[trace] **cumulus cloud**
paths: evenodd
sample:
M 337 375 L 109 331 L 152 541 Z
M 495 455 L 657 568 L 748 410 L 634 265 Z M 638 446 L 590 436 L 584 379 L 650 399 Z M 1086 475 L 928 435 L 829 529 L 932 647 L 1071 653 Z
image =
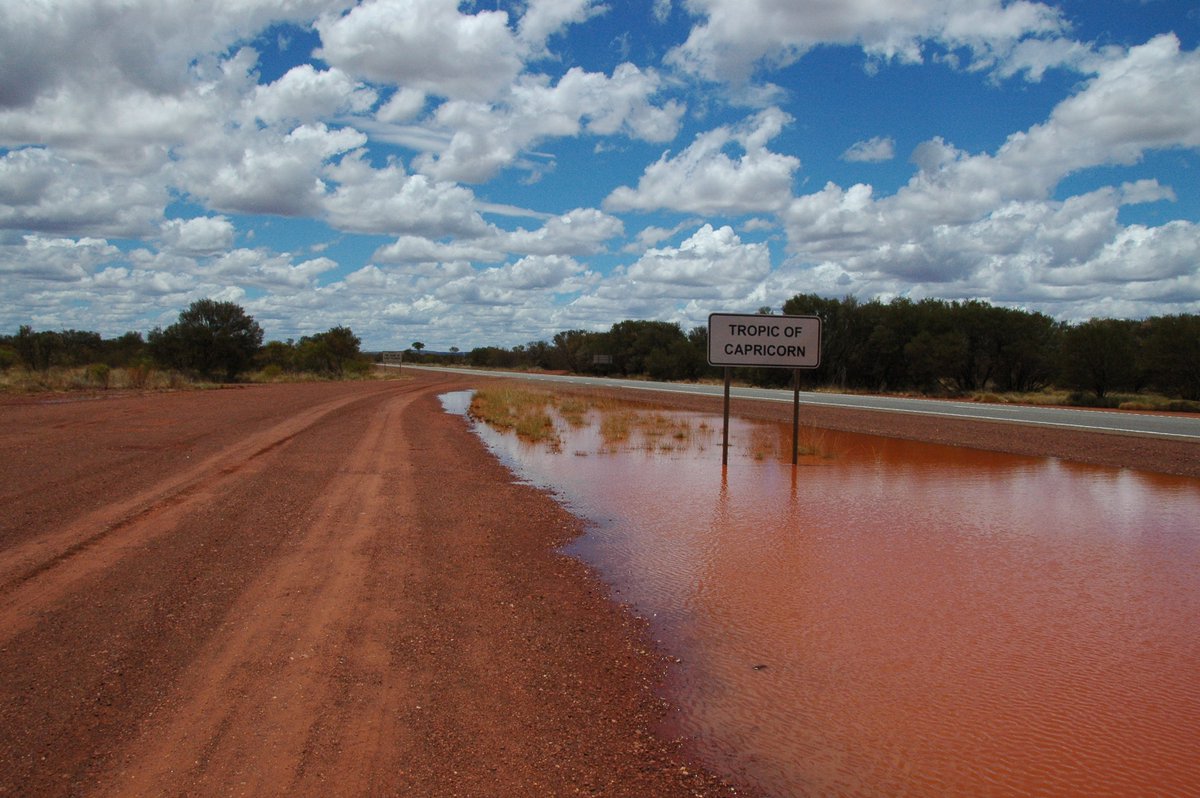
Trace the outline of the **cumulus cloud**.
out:
M 768 151 L 767 142 L 778 135 L 792 117 L 776 108 L 763 111 L 736 127 L 723 126 L 699 135 L 692 144 L 677 156 L 664 153 L 657 162 L 647 167 L 635 189 L 620 186 L 605 199 L 604 207 L 612 211 L 665 208 L 690 213 L 724 213 L 737 214 L 778 210 L 790 199 L 793 172 L 801 166 L 798 158 Z M 743 152 L 736 160 L 724 151 L 731 145 L 737 145 Z
M 572 67 L 555 85 L 544 75 L 525 75 L 512 86 L 504 102 L 497 104 L 457 100 L 449 101 L 438 107 L 428 127 L 445 133 L 442 137 L 407 138 L 405 143 L 427 150 L 414 164 L 417 169 L 440 179 L 483 182 L 517 161 L 523 151 L 550 137 L 573 137 L 585 133 L 605 136 L 620 135 L 650 141 L 664 141 L 675 137 L 685 108 L 674 100 L 655 106 L 651 100 L 661 87 L 661 79 L 654 71 L 644 71 L 628 63 L 617 66 L 611 77 Z
M 728 225 L 715 230 L 710 224 L 705 224 L 678 247 L 649 249 L 628 269 L 626 276 L 631 289 L 639 293 L 651 293 L 662 297 L 683 298 L 730 298 L 743 296 L 747 287 L 765 278 L 770 271 L 771 263 L 769 251 L 765 244 L 743 242 Z
M 380 122 L 386 124 L 393 124 L 409 122 L 420 114 L 424 109 L 427 98 L 425 92 L 407 87 L 402 87 L 393 94 L 376 112 L 376 119 Z
M 382 168 L 374 168 L 366 162 L 361 150 L 345 155 L 338 163 L 327 168 L 324 174 L 338 186 L 324 201 L 326 217 L 330 224 L 341 230 L 359 232 L 420 235 L 435 239 L 448 235 L 475 237 L 486 234 L 489 228 L 477 210 L 475 198 L 471 191 L 451 183 L 439 182 L 421 175 L 409 175 L 395 159 Z
M 867 162 L 871 163 L 888 161 L 894 158 L 894 140 L 888 137 L 876 137 L 856 142 L 842 154 L 842 159 L 851 162 Z
M 547 220 L 541 228 L 531 231 L 521 228 L 498 236 L 498 243 L 509 252 L 543 255 L 572 255 L 579 256 L 595 254 L 603 250 L 605 242 L 624 233 L 624 225 L 619 219 L 595 209 L 581 208 Z
M 40 281 L 56 282 L 74 282 L 88 277 L 98 266 L 115 260 L 120 251 L 103 239 L 91 238 L 74 239 L 49 237 L 38 235 L 25 235 L 18 241 L 0 242 L 0 273 L 10 276 L 21 275 Z M 17 298 L 9 296 L 10 301 Z
M 164 248 L 172 252 L 187 255 L 210 255 L 228 250 L 234 243 L 234 226 L 227 217 L 200 217 L 189 219 L 170 219 L 161 224 Z
M 533 55 L 545 53 L 547 39 L 560 32 L 569 24 L 580 23 L 592 17 L 606 12 L 607 8 L 596 0 L 531 0 L 521 18 L 518 28 L 518 38 Z
M 975 297 L 1030 304 L 1072 317 L 1193 310 L 1200 299 L 1194 193 L 1186 179 L 1200 143 L 1199 58 L 1168 32 L 1133 47 L 1068 40 L 1065 13 L 1037 0 L 867 0 L 793 4 L 762 0 L 655 0 L 641 12 L 651 38 L 623 37 L 609 48 L 623 56 L 599 62 L 606 41 L 584 44 L 573 35 L 610 34 L 600 0 L 538 0 L 500 5 L 452 0 L 125 0 L 119 4 L 64 0 L 55 3 L 9 3 L 0 36 L 0 318 L 12 322 L 92 328 L 110 334 L 172 321 L 181 306 L 205 295 L 243 302 L 274 336 L 299 335 L 346 323 L 375 343 L 419 328 L 432 345 L 521 342 L 579 326 L 603 328 L 620 318 L 654 318 L 700 325 L 712 305 L 751 311 L 805 289 L 834 295 Z M 868 68 L 933 61 L 980 72 L 979 82 L 1004 93 L 1006 78 L 1042 79 L 1058 66 L 1073 69 L 1080 80 L 1039 124 L 989 130 L 1003 145 L 976 153 L 933 129 L 911 154 L 912 174 L 900 188 L 829 183 L 820 163 L 797 196 L 798 143 L 807 133 L 782 107 L 793 100 L 769 71 L 829 44 L 861 48 Z M 312 219 L 303 244 L 249 245 L 262 215 Z M 846 162 L 894 160 L 895 141 L 867 130 L 841 154 Z M 686 42 L 637 63 L 688 13 L 694 14 Z M 277 42 L 302 31 L 320 36 L 317 59 Z M 786 261 L 772 264 L 771 249 L 751 236 L 777 236 L 786 235 Z M 735 100 L 690 77 L 740 83 Z M 579 152 L 596 158 L 596 170 L 562 166 Z M 733 123 L 729 102 L 766 110 Z M 652 213 L 626 238 L 624 212 Z M 1163 151 L 1183 165 L 1176 175 L 1161 168 Z M 374 247 L 373 262 L 338 262 Z M 550 176 L 525 196 L 517 184 Z
M 1149 149 L 1200 146 L 1200 98 L 1192 89 L 1200 80 L 1200 52 L 1182 52 L 1178 38 L 1173 34 L 1163 34 L 1114 58 L 1098 63 L 1095 77 L 1081 91 L 1058 104 L 1047 123 L 1033 127 L 1027 134 L 1011 136 L 996 158 L 1017 168 L 1027 166 L 1054 174 L 1066 174 L 1078 169 L 1104 163 L 1133 164 Z
M 487 263 L 504 260 L 505 253 L 489 241 L 454 240 L 448 241 L 439 241 L 419 236 L 401 235 L 393 242 L 377 249 L 373 254 L 373 260 L 382 263 L 413 263 L 466 261 Z
M 322 123 L 299 126 L 287 133 L 272 130 L 254 131 L 245 135 L 196 142 L 181 149 L 185 156 L 176 167 L 183 186 L 217 210 L 292 216 L 320 214 L 328 187 L 320 176 L 326 163 L 333 156 L 356 149 L 366 143 L 366 136 L 350 128 L 332 129 Z
M 272 84 L 257 86 L 247 102 L 249 111 L 266 122 L 293 120 L 297 122 L 311 122 L 344 113 L 359 113 L 371 110 L 377 99 L 377 93 L 337 69 L 318 71 L 310 64 L 302 64 L 292 69 Z
M 323 43 L 316 56 L 352 75 L 378 83 L 402 85 L 444 97 L 471 100 L 490 100 L 507 87 L 523 69 L 523 49 L 510 28 L 507 12 L 484 10 L 474 14 L 460 13 L 458 0 L 367 0 L 344 15 L 325 14 L 315 23 Z
M 436 298 L 444 302 L 495 306 L 527 304 L 530 293 L 542 294 L 571 293 L 581 290 L 588 282 L 586 269 L 571 257 L 553 255 L 549 256 L 528 256 L 513 263 L 484 269 L 447 282 L 436 289 Z
M 497 262 L 505 259 L 509 254 L 551 256 L 582 256 L 595 254 L 603 250 L 605 242 L 623 233 L 623 224 L 619 219 L 594 209 L 577 209 L 565 214 L 549 218 L 541 227 L 531 230 L 521 227 L 508 231 L 489 225 L 485 233 L 474 238 L 445 242 L 419 236 L 400 236 L 395 243 L 379 248 L 373 257 L 380 262 L 466 261 Z
M 684 70 L 710 80 L 748 81 L 758 65 L 780 66 L 790 64 L 819 44 L 859 45 L 870 56 L 909 63 L 921 63 L 925 45 L 932 42 L 949 49 L 967 48 L 976 67 L 990 67 L 1006 62 L 1018 44 L 1029 37 L 1055 37 L 1067 27 L 1059 11 L 1046 4 L 1028 1 L 976 0 L 911 0 L 902 4 L 881 0 L 850 0 L 834 3 L 781 3 L 770 0 L 691 0 L 687 6 L 700 18 L 685 43 L 672 50 L 667 60 Z
M 99 3 L 86 0 L 64 0 L 52 3 L 37 2 L 5 4 L 5 24 L 0 27 L 0 107 L 27 107 L 40 97 L 61 92 L 83 97 L 90 91 L 119 87 L 158 96 L 178 94 L 189 84 L 191 66 L 197 53 L 219 53 L 271 22 L 302 21 L 348 5 L 337 0 L 295 0 L 282 4 L 272 0 L 214 0 L 205 4 L 181 0 L 129 0 L 119 3 Z
M 235 249 L 212 259 L 198 269 L 198 275 L 209 280 L 286 292 L 314 287 L 317 278 L 337 266 L 335 261 L 322 257 L 296 262 L 291 256 L 260 249 Z
M 168 198 L 165 186 L 160 182 L 142 180 L 74 162 L 43 148 L 25 148 L 6 153 L 0 159 L 0 228 L 45 232 L 73 232 L 102 236 L 135 236 L 153 234 Z
M 781 215 L 789 235 L 789 250 L 798 261 L 820 264 L 819 271 L 846 292 L 957 294 L 1007 301 L 1069 302 L 1102 297 L 1115 301 L 1122 284 L 1136 289 L 1156 282 L 1165 295 L 1195 282 L 1196 225 L 1182 219 L 1157 228 L 1119 223 L 1121 205 L 1174 199 L 1174 191 L 1155 180 L 1143 180 L 1056 200 L 1051 194 L 1066 176 L 1094 167 L 1135 163 L 1152 149 L 1200 146 L 1200 102 L 1187 87 L 1200 81 L 1198 54 L 1181 52 L 1176 38 L 1168 34 L 1097 64 L 1095 77 L 1055 108 L 1046 122 L 1012 135 L 994 154 L 969 154 L 936 137 L 915 150 L 916 175 L 892 197 L 875 197 L 871 186 L 858 185 L 845 189 L 830 183 L 820 191 L 797 197 Z

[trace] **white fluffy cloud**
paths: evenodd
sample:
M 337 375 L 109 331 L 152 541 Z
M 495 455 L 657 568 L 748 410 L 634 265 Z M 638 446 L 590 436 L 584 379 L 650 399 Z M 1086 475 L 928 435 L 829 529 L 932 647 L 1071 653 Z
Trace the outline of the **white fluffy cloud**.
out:
M 472 100 L 489 100 L 504 90 L 523 69 L 522 46 L 511 29 L 506 11 L 483 10 L 473 14 L 460 13 L 458 0 L 368 0 L 344 15 L 325 14 L 315 23 L 323 41 L 317 56 L 348 73 L 378 83 L 402 85 L 444 97 Z
M 381 168 L 373 168 L 365 161 L 361 151 L 347 155 L 324 172 L 338 186 L 325 200 L 326 219 L 336 228 L 347 231 L 394 234 L 414 234 L 436 239 L 448 235 L 475 237 L 487 234 L 488 227 L 476 209 L 476 197 L 468 190 L 451 183 L 435 181 L 422 175 L 409 175 L 395 160 Z
M 172 0 L 126 0 L 118 3 L 83 0 L 57 0 L 53 2 L 6 2 L 4 25 L 0 26 L 0 108 L 28 107 L 39 98 L 64 92 L 81 98 L 91 91 L 122 88 L 161 97 L 181 93 L 189 83 L 191 66 L 198 53 L 221 53 L 235 42 L 273 22 L 310 20 L 322 12 L 333 12 L 348 5 L 344 0 L 210 0 L 199 2 Z
M 791 118 L 777 108 L 769 108 L 736 127 L 721 127 L 700 135 L 693 143 L 677 156 L 664 153 L 657 162 L 647 167 L 636 188 L 618 187 L 605 200 L 605 208 L 613 211 L 644 210 L 663 208 L 684 212 L 710 214 L 723 213 L 739 214 L 779 210 L 790 199 L 793 174 L 800 165 L 799 159 L 767 150 L 767 142 L 776 137 Z M 724 150 L 735 143 L 743 152 L 736 160 Z
M 429 126 L 445 135 L 425 138 L 427 153 L 415 161 L 416 168 L 440 179 L 482 182 L 492 178 L 501 169 L 514 164 L 525 150 L 549 137 L 573 137 L 584 133 L 607 136 L 618 135 L 651 141 L 665 141 L 675 136 L 684 108 L 674 100 L 657 107 L 651 100 L 661 87 L 661 79 L 653 71 L 643 71 L 630 64 L 620 64 L 610 77 L 572 67 L 555 85 L 544 75 L 526 75 L 512 86 L 502 105 L 453 99 L 438 107 Z M 407 143 L 421 146 L 420 142 L 409 138 Z
M 854 162 L 879 162 L 888 161 L 894 158 L 894 139 L 879 136 L 864 140 L 855 143 L 842 154 L 843 160 Z
M 994 154 L 970 155 L 937 138 L 918 147 L 913 158 L 919 170 L 895 196 L 876 198 L 870 186 L 825 186 L 821 191 L 796 198 L 782 215 L 789 237 L 789 249 L 798 261 L 821 264 L 820 273 L 835 280 L 843 292 L 976 296 L 998 301 L 1040 301 L 1057 304 L 1116 301 L 1121 294 L 1140 296 L 1139 301 L 1125 300 L 1127 309 L 1148 307 L 1137 302 L 1181 300 L 1194 294 L 1199 233 L 1196 224 L 1180 220 L 1157 228 L 1119 223 L 1118 212 L 1122 205 L 1175 199 L 1173 190 L 1151 179 L 1056 200 L 1051 194 L 1066 176 L 1092 167 L 1135 163 L 1152 149 L 1200 146 L 1200 102 L 1189 87 L 1200 84 L 1200 60 L 1195 53 L 1182 53 L 1174 36 L 1162 36 L 1098 65 L 1096 74 L 1079 92 L 1061 103 L 1044 123 L 1011 136 Z
M 743 243 L 729 226 L 714 229 L 711 224 L 705 224 L 677 247 L 658 248 L 647 251 L 626 272 L 628 283 L 638 294 L 652 294 L 662 298 L 721 299 L 730 300 L 743 297 L 749 287 L 764 279 L 771 270 L 770 254 L 765 244 Z
M 196 269 L 201 278 L 212 282 L 269 289 L 284 293 L 315 287 L 317 278 L 322 274 L 336 267 L 337 263 L 327 258 L 320 257 L 297 262 L 290 256 L 264 250 L 235 249 L 212 259 Z
M 157 222 L 168 199 L 165 187 L 161 182 L 143 180 L 71 161 L 43 148 L 24 148 L 7 153 L 0 158 L 0 228 L 46 232 L 70 231 L 76 234 L 127 236 L 151 235 L 157 228 Z
M 233 224 L 227 217 L 201 217 L 189 219 L 174 219 L 166 221 L 162 224 L 162 239 L 165 248 L 174 253 L 199 256 L 216 254 L 230 249 L 233 245 L 235 232 Z
M 0 271 L 10 280 L 22 275 L 52 282 L 75 282 L 88 277 L 97 267 L 116 260 L 120 252 L 103 239 L 87 238 L 80 239 L 54 238 L 37 235 L 27 235 L 20 238 L 0 239 Z
M 307 334 L 343 323 L 381 346 L 392 334 L 456 343 L 515 343 L 582 326 L 604 327 L 621 318 L 654 318 L 699 325 L 713 305 L 751 311 L 805 289 L 834 295 L 975 297 L 1029 304 L 1069 317 L 1191 311 L 1200 300 L 1194 190 L 1187 182 L 1200 142 L 1200 56 L 1167 31 L 1129 46 L 1071 41 L 1067 12 L 1035 0 L 856 0 L 796 3 L 779 0 L 655 0 L 628 18 L 648 27 L 621 31 L 618 9 L 595 0 L 533 0 L 495 5 L 454 0 L 126 0 L 7 3 L 0 47 L 0 321 L 118 332 L 169 322 L 187 302 L 207 295 L 242 302 L 276 336 Z M 846 164 L 815 164 L 805 141 L 821 133 L 790 87 L 773 86 L 771 70 L 821 46 L 839 58 L 854 47 L 853 68 L 917 70 L 920 63 L 979 71 L 978 84 L 1009 100 L 1007 79 L 1021 75 L 1065 96 L 1016 130 L 989 124 L 990 149 L 971 152 L 942 129 L 913 133 L 900 113 L 853 127 L 842 161 L 892 164 L 876 171 L 893 179 L 905 156 L 914 166 L 904 185 L 838 185 Z M 304 33 L 321 37 L 314 51 L 284 46 Z M 1077 84 L 1057 80 L 1062 66 L 1075 70 Z M 908 154 L 895 142 L 927 139 Z M 766 109 L 735 122 L 746 106 Z
M 309 64 L 303 64 L 292 69 L 274 83 L 257 87 L 247 101 L 248 112 L 267 122 L 294 120 L 298 122 L 311 122 L 345 113 L 359 113 L 371 110 L 377 99 L 376 92 L 353 80 L 342 71 L 335 69 L 318 71 Z
M 366 143 L 366 136 L 351 128 L 331 129 L 322 123 L 299 126 L 288 133 L 273 131 L 255 131 L 247 135 L 197 142 L 181 149 L 186 157 L 177 167 L 182 186 L 217 210 L 295 216 L 320 214 L 328 187 L 321 177 L 325 164 L 334 156 L 356 149 Z
M 607 12 L 608 8 L 596 0 L 530 0 L 519 23 L 518 38 L 533 56 L 545 54 L 547 40 L 553 35 L 559 33 L 568 25 L 582 22 L 590 18 Z
M 876 200 L 868 186 L 856 186 L 846 190 L 831 184 L 818 193 L 797 198 L 783 214 L 794 250 L 818 257 L 838 257 L 855 248 L 881 245 L 915 247 L 931 252 L 930 237 L 949 228 L 974 225 L 1003 211 L 1014 202 L 1044 202 L 1062 179 L 1079 170 L 1101 165 L 1133 163 L 1151 148 L 1200 146 L 1200 101 L 1188 87 L 1200 84 L 1200 57 L 1195 53 L 1181 53 L 1175 38 L 1164 35 L 1105 64 L 1085 88 L 1056 107 L 1047 122 L 1011 136 L 995 154 L 970 155 L 937 138 L 924 143 L 913 154 L 919 170 L 895 196 Z M 1155 184 L 1155 199 L 1170 196 Z M 1145 185 L 1130 190 L 1146 192 Z
M 923 47 L 933 41 L 949 49 L 967 48 L 976 66 L 992 66 L 1006 61 L 1020 42 L 1030 36 L 1056 36 L 1066 28 L 1059 12 L 1047 4 L 1022 0 L 910 0 L 901 4 L 885 0 L 843 0 L 839 2 L 794 3 L 783 0 L 689 0 L 687 7 L 702 19 L 692 30 L 686 42 L 673 50 L 667 60 L 685 70 L 711 80 L 748 81 L 757 65 L 788 65 L 819 44 L 855 44 L 874 57 L 919 64 L 924 58 Z
M 484 233 L 472 238 L 443 242 L 420 236 L 402 235 L 393 243 L 377 250 L 374 257 L 378 261 L 388 263 L 466 260 L 497 263 L 511 254 L 547 256 L 587 256 L 602 251 L 607 241 L 623 233 L 623 225 L 619 219 L 594 209 L 576 209 L 566 214 L 548 219 L 540 228 L 529 230 L 523 227 L 508 231 L 489 225 Z

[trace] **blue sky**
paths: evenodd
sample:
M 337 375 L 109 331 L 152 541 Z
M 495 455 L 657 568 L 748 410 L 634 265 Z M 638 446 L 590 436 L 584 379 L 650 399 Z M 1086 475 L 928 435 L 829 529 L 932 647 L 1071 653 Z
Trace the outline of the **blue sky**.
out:
M 709 313 L 778 308 L 792 295 L 979 299 L 1071 320 L 1200 312 L 1200 5 L 1172 0 L 910 0 L 643 0 L 639 2 L 391 0 L 355 3 L 326 0 L 132 0 L 111 2 L 0 0 L 6 24 L 0 32 L 0 330 L 83 328 L 111 335 L 169 324 L 195 298 L 238 301 L 279 341 L 349 324 L 369 348 L 511 346 L 636 317 L 703 326 Z

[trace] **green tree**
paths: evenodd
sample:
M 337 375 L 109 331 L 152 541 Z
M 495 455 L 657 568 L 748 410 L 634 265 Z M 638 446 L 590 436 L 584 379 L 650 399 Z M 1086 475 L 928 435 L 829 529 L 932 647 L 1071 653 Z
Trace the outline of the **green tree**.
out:
M 337 326 L 325 332 L 310 336 L 302 337 L 296 348 L 296 357 L 302 370 L 340 376 L 344 374 L 348 367 L 359 359 L 361 341 L 347 326 Z
M 20 362 L 20 358 L 16 350 L 5 340 L 0 342 L 0 371 L 5 371 L 11 368 Z
M 815 294 L 803 294 L 794 296 L 783 304 L 784 315 L 814 315 L 821 318 L 821 364 L 814 377 L 846 388 L 857 381 L 867 354 L 866 345 L 871 331 L 864 328 L 865 319 L 859 311 L 859 303 L 854 297 L 848 296 L 840 300 L 821 297 Z
M 269 341 L 260 349 L 256 356 L 256 364 L 262 368 L 273 368 L 278 371 L 291 372 L 298 371 L 296 346 L 293 338 L 285 342 L 275 341 Z
M 1145 324 L 1143 355 L 1145 370 L 1150 381 L 1163 393 L 1191 400 L 1200 400 L 1200 315 L 1191 314 L 1149 318 Z
M 1002 391 L 1026 392 L 1040 390 L 1050 383 L 1054 375 L 1063 326 L 1044 314 L 995 307 L 994 312 L 998 334 L 995 366 L 993 378 L 996 389 Z
M 1133 321 L 1094 318 L 1086 322 L 1066 328 L 1062 340 L 1063 373 L 1068 385 L 1075 389 L 1091 391 L 1101 400 L 1111 391 L 1130 388 L 1135 384 L 1137 376 L 1136 357 L 1137 345 Z
M 608 342 L 612 349 L 613 366 L 625 375 L 649 374 L 660 379 L 673 378 L 670 357 L 666 353 L 683 351 L 678 348 L 681 343 L 686 346 L 687 338 L 678 324 L 656 321 L 626 320 L 613 325 L 608 334 Z
M 104 342 L 104 362 L 113 367 L 126 367 L 146 357 L 146 343 L 141 333 L 136 331 L 129 331 L 117 338 Z
M 13 342 L 18 356 L 27 369 L 43 371 L 49 369 L 57 352 L 61 348 L 58 334 L 46 331 L 42 332 L 35 332 L 30 325 L 21 325 Z
M 598 339 L 601 334 L 578 329 L 557 332 L 552 339 L 551 361 L 555 369 L 576 373 L 583 373 L 592 369 L 593 354 L 604 354 L 600 350 L 602 346 Z
M 205 378 L 223 378 L 231 381 L 251 365 L 262 343 L 263 331 L 256 321 L 235 303 L 204 299 L 194 302 L 180 314 L 178 321 L 164 330 L 157 328 L 149 334 L 148 342 L 153 358 L 165 366 L 193 372 Z

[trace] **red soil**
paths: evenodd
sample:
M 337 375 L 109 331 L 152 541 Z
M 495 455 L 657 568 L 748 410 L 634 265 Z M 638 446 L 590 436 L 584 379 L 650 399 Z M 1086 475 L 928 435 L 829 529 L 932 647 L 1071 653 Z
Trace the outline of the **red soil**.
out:
M 655 691 L 668 665 L 643 626 L 581 563 L 555 552 L 581 525 L 542 491 L 515 483 L 459 418 L 442 412 L 436 395 L 481 381 L 423 371 L 398 381 L 288 385 L 81 399 L 40 396 L 0 402 L 0 795 L 139 795 L 690 796 L 740 793 L 690 759 L 686 743 L 657 735 L 666 707 Z M 1018 434 L 1008 425 L 973 426 L 834 411 L 806 412 L 806 423 L 916 436 L 1197 475 L 1196 446 L 1045 431 Z M 775 411 L 735 403 L 736 412 L 775 415 Z

